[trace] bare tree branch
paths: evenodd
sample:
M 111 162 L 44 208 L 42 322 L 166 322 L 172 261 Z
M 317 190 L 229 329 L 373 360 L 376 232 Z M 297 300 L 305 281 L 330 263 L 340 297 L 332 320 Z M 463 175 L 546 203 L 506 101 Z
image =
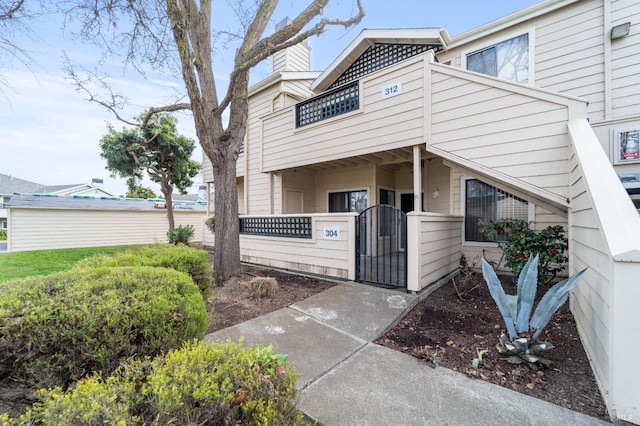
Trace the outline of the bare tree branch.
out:
M 14 19 L 16 13 L 23 7 L 25 0 L 17 0 L 19 1 L 11 2 L 7 5 L 4 1 L 0 2 L 0 21 L 9 20 Z
M 122 94 L 114 93 L 112 87 L 105 81 L 105 77 L 101 77 L 94 73 L 82 68 L 88 77 L 82 78 L 76 72 L 68 58 L 65 55 L 65 69 L 70 79 L 78 92 L 83 93 L 87 96 L 86 100 L 98 104 L 113 113 L 117 120 L 134 127 L 143 128 L 147 126 L 150 119 L 154 114 L 161 112 L 174 112 L 187 110 L 191 110 L 191 103 L 176 103 L 164 106 L 150 107 L 142 116 L 140 121 L 132 121 L 122 116 L 120 113 L 129 100 Z M 98 85 L 102 91 L 106 92 L 106 98 L 97 94 L 95 90 L 90 87 L 95 84 Z

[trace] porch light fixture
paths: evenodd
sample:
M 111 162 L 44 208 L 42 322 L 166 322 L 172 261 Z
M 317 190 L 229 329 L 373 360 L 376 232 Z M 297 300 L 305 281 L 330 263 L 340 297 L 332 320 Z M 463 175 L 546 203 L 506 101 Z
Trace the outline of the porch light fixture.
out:
M 611 31 L 610 39 L 613 40 L 624 37 L 628 35 L 630 31 L 630 27 L 631 23 L 627 22 L 628 23 L 621 24 L 613 27 Z
M 439 189 L 437 188 L 435 188 L 433 189 L 431 194 L 434 199 L 439 197 Z

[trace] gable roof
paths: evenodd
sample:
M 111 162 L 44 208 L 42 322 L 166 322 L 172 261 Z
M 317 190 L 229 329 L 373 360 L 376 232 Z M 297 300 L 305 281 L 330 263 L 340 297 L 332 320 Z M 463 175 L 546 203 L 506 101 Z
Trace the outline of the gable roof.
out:
M 33 182 L 21 179 L 8 175 L 0 174 L 0 194 L 5 195 L 10 195 L 17 192 L 37 192 L 43 185 Z
M 97 191 L 106 196 L 114 196 L 116 195 L 99 186 L 88 184 L 45 185 L 21 179 L 8 175 L 0 174 L 0 194 L 5 195 L 11 195 L 15 193 L 28 193 L 57 194 L 66 195 L 81 194 L 90 191 Z
M 417 29 L 364 29 L 317 78 L 311 85 L 311 89 L 316 92 L 321 92 L 325 90 L 354 62 L 370 47 L 377 43 L 412 44 L 431 44 L 441 46 L 444 50 L 450 38 L 446 28 L 419 28 Z
M 438 45 L 445 51 L 473 41 L 502 30 L 575 3 L 581 0 L 545 0 L 460 34 L 451 38 L 446 28 L 389 29 L 363 30 L 318 77 L 311 85 L 311 89 L 315 92 L 323 92 L 347 70 L 351 64 L 357 60 L 369 47 L 379 43 L 410 44 L 429 44 Z

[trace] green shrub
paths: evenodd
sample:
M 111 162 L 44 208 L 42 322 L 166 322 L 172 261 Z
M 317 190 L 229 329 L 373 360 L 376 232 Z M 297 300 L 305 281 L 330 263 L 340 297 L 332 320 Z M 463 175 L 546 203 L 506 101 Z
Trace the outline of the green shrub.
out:
M 148 266 L 169 268 L 189 274 L 198 287 L 205 298 L 210 294 L 213 278 L 213 270 L 209 262 L 207 251 L 193 248 L 182 245 L 176 246 L 165 244 L 157 244 L 149 246 L 145 246 L 138 250 L 122 252 L 111 256 L 94 256 L 79 262 L 75 265 L 82 268 L 87 267 L 94 268 L 104 266 L 108 267 L 121 266 Z
M 484 222 L 480 224 L 482 233 L 490 239 L 498 241 L 503 249 L 505 262 L 505 267 L 509 268 L 515 276 L 519 276 L 530 256 L 539 255 L 538 274 L 538 284 L 542 285 L 551 281 L 562 271 L 567 260 L 568 241 L 564 229 L 561 225 L 549 226 L 536 233 L 524 220 L 503 219 L 493 222 Z
M 170 243 L 175 245 L 182 244 L 188 245 L 189 242 L 193 237 L 195 230 L 194 226 L 189 224 L 185 226 L 180 225 L 171 229 L 167 232 L 167 236 Z
M 165 268 L 145 267 L 114 267 L 109 268 L 77 269 L 50 275 L 5 282 L 2 286 L 3 296 L 0 300 L 0 374 L 4 371 L 35 385 L 59 385 L 63 387 L 91 372 L 98 371 L 109 374 L 126 358 L 145 355 L 152 356 L 180 346 L 183 341 L 202 337 L 206 329 L 206 308 L 198 288 L 186 274 Z
M 240 344 L 231 342 L 206 344 L 194 341 L 185 343 L 183 347 L 153 360 L 133 360 L 126 363 L 110 377 L 103 381 L 96 377 L 89 377 L 80 381 L 74 389 L 66 393 L 56 389 L 38 392 L 43 401 L 34 404 L 31 410 L 19 420 L 24 424 L 42 423 L 47 424 L 145 424 L 212 424 L 291 425 L 302 424 L 302 416 L 295 406 L 297 390 L 295 384 L 296 375 L 285 361 L 286 356 L 272 353 L 272 347 L 243 348 Z
M 4 229 L 0 229 L 0 241 L 8 240 L 7 239 L 7 231 Z

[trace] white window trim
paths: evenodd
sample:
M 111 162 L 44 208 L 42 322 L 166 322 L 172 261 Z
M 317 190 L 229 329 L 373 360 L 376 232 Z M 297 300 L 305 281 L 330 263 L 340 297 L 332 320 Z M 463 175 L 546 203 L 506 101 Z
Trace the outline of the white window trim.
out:
M 464 229 L 465 229 L 466 212 L 466 181 L 472 179 L 483 181 L 480 179 L 472 176 L 462 175 L 460 178 L 460 195 L 461 193 L 460 202 L 460 211 L 463 218 L 463 230 L 461 238 L 463 246 L 474 247 L 481 247 L 494 248 L 499 246 L 498 243 L 492 242 L 486 242 L 466 241 Z M 535 221 L 535 213 L 536 209 L 535 204 L 528 201 L 528 215 L 527 222 L 530 224 Z M 488 183 L 486 184 L 490 185 L 492 184 Z
M 353 187 L 355 188 L 339 189 L 335 189 L 327 190 L 325 195 L 326 203 L 326 212 L 329 213 L 329 194 L 334 193 L 346 192 L 365 191 L 367 192 L 367 208 L 371 207 L 370 203 L 371 201 L 371 192 L 370 187 Z
M 467 71 L 467 55 L 473 53 L 492 47 L 500 43 L 525 34 L 528 34 L 529 61 L 528 66 L 529 75 L 527 84 L 533 86 L 535 83 L 535 27 L 529 27 L 531 28 L 515 31 L 511 31 L 498 37 L 493 37 L 486 40 L 469 45 L 469 47 L 463 50 L 461 54 L 461 68 Z

